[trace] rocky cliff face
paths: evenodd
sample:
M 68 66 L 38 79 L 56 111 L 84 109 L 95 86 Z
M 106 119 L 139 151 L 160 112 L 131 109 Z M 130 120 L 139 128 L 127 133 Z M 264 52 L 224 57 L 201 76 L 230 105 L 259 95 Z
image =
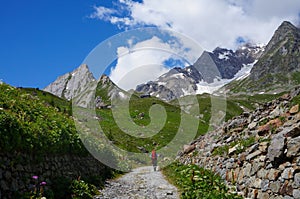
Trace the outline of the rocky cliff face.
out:
M 47 86 L 44 90 L 53 94 L 59 97 L 64 98 L 68 100 L 73 99 L 73 105 L 76 106 L 85 107 L 108 108 L 110 107 L 112 99 L 123 99 L 128 98 L 130 94 L 124 91 L 117 86 L 112 82 L 108 76 L 102 75 L 98 81 L 94 78 L 87 65 L 84 64 L 79 67 L 70 73 L 68 73 L 57 78 L 54 82 Z
M 151 81 L 147 83 L 136 86 L 136 91 L 151 95 L 168 101 L 187 95 L 193 95 L 199 93 L 207 92 L 211 93 L 215 90 L 214 87 L 219 87 L 234 78 L 237 73 L 244 67 L 254 62 L 259 58 L 265 47 L 247 44 L 234 51 L 222 48 L 217 48 L 212 52 L 205 51 L 193 65 L 185 68 L 173 68 L 167 73 L 161 76 L 155 81 Z M 215 82 L 217 82 L 217 85 L 209 85 Z M 203 87 L 208 87 L 204 91 Z
M 180 154 L 178 158 L 182 163 L 188 164 L 193 163 L 219 173 L 231 186 L 233 191 L 237 192 L 246 198 L 300 198 L 300 124 L 299 99 L 300 88 L 297 88 L 290 93 L 284 95 L 278 99 L 260 106 L 254 112 L 246 112 L 230 120 L 218 129 L 200 137 L 189 145 L 184 146 L 184 150 Z
M 283 22 L 275 32 L 272 38 L 266 47 L 264 52 L 258 61 L 253 67 L 248 77 L 242 81 L 234 82 L 234 84 L 228 85 L 227 88 L 232 91 L 237 92 L 253 93 L 254 92 L 278 92 L 290 89 L 294 86 L 300 84 L 300 30 L 289 22 Z
M 57 96 L 70 100 L 74 95 L 79 93 L 85 88 L 92 82 L 96 81 L 92 74 L 89 70 L 87 65 L 85 64 L 84 64 L 79 67 L 70 73 L 67 73 L 57 78 L 54 82 L 47 86 L 44 90 L 45 91 L 49 92 Z
M 300 30 L 289 22 L 284 21 L 280 26 L 275 32 L 272 38 L 266 47 L 266 51 L 265 52 L 257 64 L 253 68 L 249 77 L 254 80 L 260 79 L 270 74 L 274 75 L 282 73 L 287 74 L 300 70 L 300 61 L 299 57 L 300 53 Z

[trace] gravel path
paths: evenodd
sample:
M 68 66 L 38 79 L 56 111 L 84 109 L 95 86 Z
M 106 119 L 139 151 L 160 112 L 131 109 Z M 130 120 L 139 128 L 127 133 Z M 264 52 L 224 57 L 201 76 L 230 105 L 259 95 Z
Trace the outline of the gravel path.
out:
M 120 178 L 116 180 L 109 181 L 104 190 L 101 191 L 103 195 L 95 197 L 98 199 L 179 199 L 177 189 L 166 180 L 160 171 L 153 172 L 153 167 L 142 167 L 135 169 L 131 172 L 126 174 Z

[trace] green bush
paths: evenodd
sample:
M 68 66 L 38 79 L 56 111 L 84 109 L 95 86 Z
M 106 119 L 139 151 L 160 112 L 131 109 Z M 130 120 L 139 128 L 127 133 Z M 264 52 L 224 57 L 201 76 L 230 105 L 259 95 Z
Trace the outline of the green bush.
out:
M 217 198 L 228 199 L 238 199 L 243 198 L 236 194 L 230 193 L 228 188 L 225 183 L 220 176 L 216 174 L 211 171 L 201 168 L 195 165 L 185 165 L 175 162 L 168 166 L 163 169 L 164 173 L 173 184 L 178 187 L 181 194 L 181 199 L 192 199 L 196 198 L 201 199 L 213 199 Z
M 85 155 L 87 152 L 80 139 L 77 133 L 73 119 L 62 112 L 59 112 L 57 108 L 49 105 L 43 100 L 24 91 L 24 90 L 15 88 L 8 85 L 2 84 L 0 87 L 0 151 L 5 152 L 19 151 L 38 154 L 62 154 L 69 153 Z
M 97 189 L 94 185 L 90 184 L 87 183 L 81 180 L 73 180 L 69 188 L 71 192 L 71 197 L 75 199 L 92 199 L 94 195 L 99 195 L 100 192 Z

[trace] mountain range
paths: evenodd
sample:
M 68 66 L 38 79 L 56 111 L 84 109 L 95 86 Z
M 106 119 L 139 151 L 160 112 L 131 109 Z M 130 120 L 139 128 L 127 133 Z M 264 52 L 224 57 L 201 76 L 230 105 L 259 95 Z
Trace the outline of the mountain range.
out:
M 261 93 L 263 92 L 276 93 L 289 89 L 300 83 L 300 30 L 289 22 L 284 21 L 275 32 L 272 38 L 266 46 L 262 45 L 246 44 L 242 45 L 235 51 L 228 49 L 218 47 L 213 52 L 204 51 L 203 53 L 194 64 L 184 68 L 176 67 L 171 69 L 166 73 L 156 79 L 137 86 L 134 90 L 142 96 L 151 96 L 159 98 L 166 101 L 170 101 L 183 96 L 203 93 L 224 92 L 229 94 L 246 93 Z M 74 95 L 91 83 L 97 81 L 89 70 L 87 65 L 84 64 L 72 72 L 59 77 L 43 90 L 69 100 Z M 116 86 L 108 77 L 104 75 L 100 78 L 99 83 L 104 78 L 106 83 L 110 85 L 110 90 L 117 89 L 119 94 L 123 97 L 126 92 Z M 99 104 L 103 105 L 102 100 L 107 97 L 102 95 L 101 99 L 97 95 Z M 97 85 L 99 90 L 106 86 L 102 83 Z M 111 95 L 111 91 L 107 91 Z
M 264 52 L 253 67 L 248 77 L 241 80 L 231 82 L 231 83 L 225 86 L 226 90 L 231 93 L 277 93 L 290 90 L 295 86 L 300 83 L 300 29 L 296 27 L 289 22 L 285 21 L 279 27 L 275 32 L 273 36 L 267 45 Z

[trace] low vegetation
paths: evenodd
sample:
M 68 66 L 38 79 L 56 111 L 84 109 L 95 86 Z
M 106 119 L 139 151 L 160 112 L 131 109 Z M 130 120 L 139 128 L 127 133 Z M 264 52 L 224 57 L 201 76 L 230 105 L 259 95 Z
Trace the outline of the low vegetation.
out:
M 209 170 L 204 169 L 199 167 L 195 165 L 185 165 L 175 162 L 168 166 L 163 169 L 163 172 L 167 177 L 170 182 L 179 188 L 180 194 L 181 199 L 192 199 L 196 198 L 203 199 L 213 199 L 217 198 L 228 199 L 238 199 L 243 198 L 235 194 L 229 192 L 229 188 L 226 185 L 224 181 L 220 176 Z
M 63 108 L 59 109 L 55 106 L 51 106 L 48 102 L 41 100 L 38 96 L 30 94 L 26 91 L 3 84 L 0 87 L 0 151 L 5 152 L 18 151 L 31 153 L 31 152 L 43 154 L 44 153 L 51 154 L 71 153 L 83 155 L 87 155 L 87 152 L 79 138 L 73 121 L 66 112 L 65 114 Z

